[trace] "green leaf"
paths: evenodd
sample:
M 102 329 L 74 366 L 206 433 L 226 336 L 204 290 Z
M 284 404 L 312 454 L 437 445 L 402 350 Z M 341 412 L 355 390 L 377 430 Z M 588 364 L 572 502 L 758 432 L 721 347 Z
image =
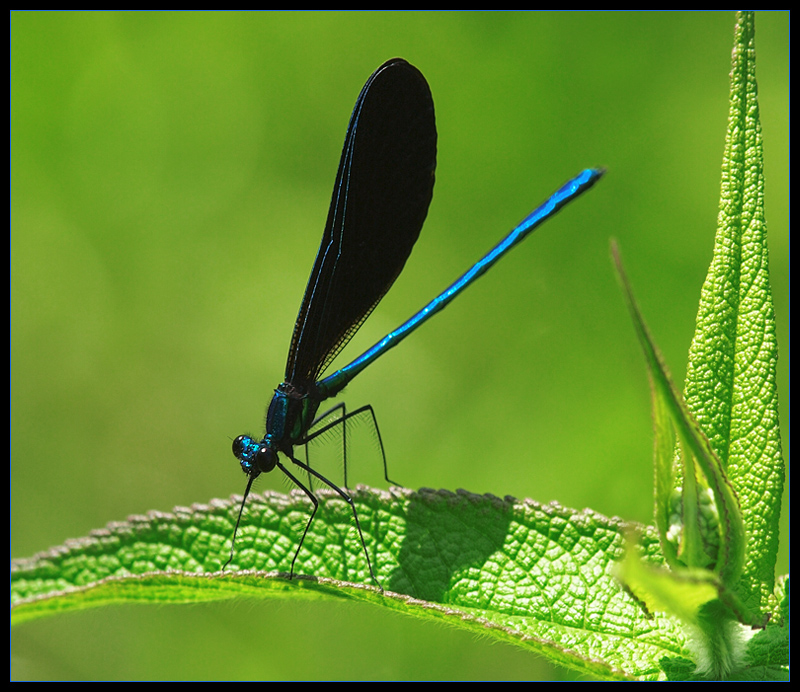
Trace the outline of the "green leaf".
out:
M 674 614 L 684 622 L 698 672 L 717 679 L 728 677 L 744 667 L 746 637 L 736 621 L 763 628 L 770 616 L 766 609 L 775 605 L 773 592 L 779 516 L 784 474 L 778 424 L 776 378 L 777 353 L 773 310 L 769 282 L 763 203 L 763 159 L 755 77 L 754 14 L 746 12 L 737 15 L 731 84 L 731 105 L 725 155 L 718 231 L 712 264 L 703 289 L 687 379 L 686 401 L 678 392 L 639 310 L 615 243 L 612 252 L 628 307 L 646 358 L 652 391 L 655 435 L 656 521 L 669 570 L 642 566 L 629 555 L 618 570 L 621 577 L 649 608 Z
M 778 546 L 778 524 L 784 480 L 784 465 L 781 448 L 776 380 L 777 344 L 769 271 L 764 199 L 763 147 L 756 85 L 754 12 L 738 13 L 735 32 L 728 127 L 723 163 L 720 207 L 713 259 L 702 292 L 695 335 L 691 347 L 685 386 L 686 403 L 704 431 L 738 495 L 744 512 L 748 551 L 739 593 L 751 610 L 766 608 L 774 586 L 774 572 Z
M 697 504 L 688 501 L 696 497 L 694 485 L 694 465 L 701 469 L 706 485 L 713 490 L 719 517 L 719 553 L 713 564 L 724 585 L 731 586 L 736 583 L 740 572 L 745 548 L 743 522 L 737 497 L 703 431 L 695 420 L 674 384 L 670 375 L 642 317 L 623 267 L 616 244 L 612 244 L 612 252 L 627 304 L 646 358 L 651 383 L 656 439 L 656 518 L 663 546 L 671 567 L 678 568 L 685 565 L 691 568 L 705 568 L 705 556 L 700 563 L 696 556 L 702 552 L 698 544 L 703 540 L 698 511 L 686 512 L 687 506 L 697 510 Z M 675 476 L 666 462 L 676 438 L 672 430 L 673 425 L 683 453 L 682 458 L 688 460 L 689 473 L 684 474 L 683 505 L 683 541 L 695 544 L 690 549 L 676 552 L 670 548 L 668 516 L 671 512 L 668 495 L 675 489 Z
M 240 571 L 216 572 L 226 559 L 239 503 L 235 500 L 128 519 L 30 559 L 12 563 L 12 624 L 53 613 L 124 602 L 185 603 L 247 597 L 338 598 L 368 601 L 424 619 L 442 621 L 540 652 L 567 666 L 605 678 L 657 678 L 661 659 L 678 660 L 686 657 L 681 631 L 669 617 L 648 615 L 611 575 L 613 562 L 622 557 L 625 533 L 632 527 L 586 510 L 577 513 L 554 504 L 431 490 L 416 492 L 396 488 L 390 493 L 361 488 L 353 493 L 375 569 L 386 590 L 382 595 L 372 584 L 349 508 L 335 493 L 320 491 L 320 509 L 298 558 L 297 571 L 311 576 L 287 580 L 287 573 L 310 506 L 300 491 L 287 496 L 271 492 L 253 497 L 243 516 L 235 561 Z M 643 528 L 642 553 L 652 564 L 661 564 L 655 531 Z
M 620 566 L 619 575 L 642 602 L 646 603 L 648 607 L 658 611 L 674 614 L 686 622 L 697 622 L 701 608 L 709 602 L 718 598 L 720 589 L 716 575 L 708 570 L 690 568 L 672 572 L 646 564 L 629 550 Z
M 671 570 L 641 566 L 638 559 L 628 554 L 618 570 L 619 577 L 648 609 L 668 613 L 680 618 L 686 628 L 686 636 L 699 672 L 715 679 L 724 679 L 744 664 L 744 634 L 736 620 L 748 624 L 763 626 L 767 620 L 748 611 L 736 593 L 745 545 L 742 516 L 736 496 L 714 452 L 677 391 L 643 320 L 622 265 L 615 243 L 612 251 L 630 313 L 646 357 L 651 384 L 656 436 L 656 514 L 661 516 L 659 535 Z M 673 425 L 680 445 L 681 458 L 685 460 L 684 487 L 679 490 L 682 503 L 680 551 L 671 550 L 671 526 L 666 529 L 666 508 L 659 497 L 674 475 L 665 462 L 669 446 L 677 438 L 672 432 Z M 695 485 L 686 481 L 694 478 L 696 469 L 701 472 L 711 489 L 718 513 L 719 548 L 712 562 L 712 570 L 705 569 L 707 554 L 701 546 L 708 534 L 707 522 L 701 522 L 701 512 L 686 512 L 687 507 L 699 508 L 690 501 L 697 496 Z

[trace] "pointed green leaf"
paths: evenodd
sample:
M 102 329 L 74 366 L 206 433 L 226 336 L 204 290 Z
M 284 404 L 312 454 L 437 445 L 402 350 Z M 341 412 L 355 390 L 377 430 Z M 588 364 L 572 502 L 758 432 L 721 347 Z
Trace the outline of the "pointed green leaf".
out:
M 737 494 L 744 510 L 748 552 L 739 593 L 753 611 L 765 606 L 774 586 L 774 569 L 778 546 L 778 523 L 784 479 L 784 469 L 779 428 L 776 379 L 777 347 L 772 299 L 769 282 L 767 241 L 764 208 L 763 150 L 755 73 L 754 13 L 744 12 L 737 14 L 728 127 L 723 164 L 720 208 L 713 260 L 703 288 L 684 389 L 687 405 L 705 432 Z
M 686 386 L 686 401 L 679 395 L 639 311 L 615 244 L 612 252 L 627 303 L 647 362 L 653 396 L 656 479 L 656 520 L 670 570 L 643 566 L 630 555 L 620 567 L 620 574 L 635 595 L 650 607 L 675 614 L 689 627 L 690 643 L 698 673 L 721 680 L 744 668 L 745 635 L 736 620 L 763 628 L 769 616 L 758 613 L 772 599 L 783 471 L 777 412 L 776 373 L 777 351 L 769 281 L 763 203 L 763 166 L 755 71 L 753 12 L 738 13 L 731 83 L 731 106 L 725 155 L 718 231 L 713 261 L 703 289 Z M 669 461 L 671 447 L 675 464 Z
M 713 571 L 718 573 L 723 584 L 730 588 L 736 584 L 742 567 L 745 548 L 744 524 L 738 500 L 720 462 L 703 431 L 695 420 L 677 389 L 645 323 L 635 299 L 615 243 L 613 243 L 612 253 L 627 305 L 646 358 L 651 385 L 656 424 L 656 433 L 661 434 L 673 424 L 681 447 L 689 453 L 684 455 L 693 472 L 695 462 L 701 470 L 705 483 L 713 492 L 719 517 L 719 550 Z M 683 521 L 685 534 L 695 545 L 688 550 L 694 556 L 701 551 L 697 545 L 703 538 L 695 533 L 699 530 L 696 512 L 689 523 L 685 514 Z M 656 440 L 657 474 L 672 474 L 671 467 L 668 472 L 663 456 L 673 438 L 671 432 L 665 440 Z M 664 488 L 669 485 L 666 479 L 659 477 L 657 481 L 657 511 L 664 511 Z M 683 489 L 684 510 L 689 503 L 687 497 L 695 498 L 694 485 L 689 489 Z M 704 567 L 705 563 L 697 564 L 688 563 L 687 567 Z M 662 546 L 667 543 L 666 533 L 662 533 Z M 665 546 L 665 553 L 671 556 L 672 550 Z M 665 525 L 665 519 L 659 517 L 660 526 Z M 690 480 L 685 473 L 684 481 Z

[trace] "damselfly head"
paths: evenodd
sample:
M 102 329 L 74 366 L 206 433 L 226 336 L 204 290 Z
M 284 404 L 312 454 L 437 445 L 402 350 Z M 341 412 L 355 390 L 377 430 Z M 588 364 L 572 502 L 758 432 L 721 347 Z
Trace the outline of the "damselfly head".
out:
M 234 454 L 239 461 L 244 473 L 252 477 L 271 471 L 276 465 L 278 460 L 277 451 L 273 449 L 263 441 L 257 441 L 248 435 L 240 435 L 233 441 L 232 448 Z

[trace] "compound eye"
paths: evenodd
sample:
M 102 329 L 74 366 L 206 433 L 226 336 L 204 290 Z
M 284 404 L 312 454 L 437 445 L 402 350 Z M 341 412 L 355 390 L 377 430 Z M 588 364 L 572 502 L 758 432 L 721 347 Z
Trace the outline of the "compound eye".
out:
M 233 441 L 232 445 L 232 449 L 233 453 L 237 458 L 241 460 L 245 453 L 248 445 L 249 438 L 244 435 L 240 435 Z
M 261 445 L 255 455 L 255 463 L 260 472 L 269 472 L 277 465 L 277 453 L 266 445 Z

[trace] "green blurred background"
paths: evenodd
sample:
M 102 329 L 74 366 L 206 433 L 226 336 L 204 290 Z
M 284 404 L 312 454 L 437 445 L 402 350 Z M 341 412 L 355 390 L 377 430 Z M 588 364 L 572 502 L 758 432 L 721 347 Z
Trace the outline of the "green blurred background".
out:
M 434 95 L 439 136 L 437 184 L 426 226 L 401 277 L 338 362 L 345 364 L 443 289 L 543 199 L 583 167 L 605 165 L 610 172 L 596 188 L 548 223 L 440 315 L 359 377 L 346 391 L 348 406 L 375 405 L 393 477 L 414 490 L 422 486 L 528 497 L 649 523 L 652 515 L 652 433 L 645 366 L 609 260 L 609 239 L 616 236 L 646 318 L 679 383 L 683 379 L 701 285 L 711 258 L 726 124 L 733 13 L 330 13 L 13 13 L 11 17 L 11 446 L 11 557 L 24 557 L 128 516 L 242 493 L 245 480 L 230 452 L 231 438 L 245 431 L 261 433 L 267 400 L 282 377 L 291 330 L 320 238 L 350 110 L 366 78 L 385 59 L 402 55 L 424 72 Z M 295 678 L 515 679 L 571 676 L 529 652 L 370 607 L 345 603 L 247 602 L 191 606 L 105 608 L 25 624 L 11 633 L 12 679 Z M 779 370 L 785 453 L 789 453 L 789 14 L 765 13 L 757 16 L 757 48 L 773 290 L 782 355 Z M 381 475 L 368 470 L 350 478 L 380 485 Z M 262 479 L 258 489 L 289 487 L 275 476 Z M 788 572 L 788 549 L 783 544 L 779 572 Z

